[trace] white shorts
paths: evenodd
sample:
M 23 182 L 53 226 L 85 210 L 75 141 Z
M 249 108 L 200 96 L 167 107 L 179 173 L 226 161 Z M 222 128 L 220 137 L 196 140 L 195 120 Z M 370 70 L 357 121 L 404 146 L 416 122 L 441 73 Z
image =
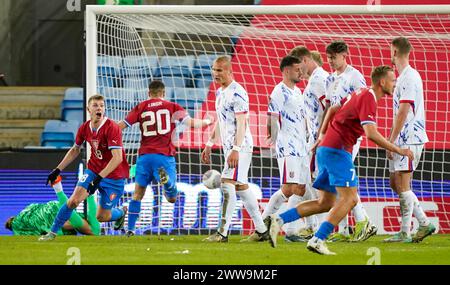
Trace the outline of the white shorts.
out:
M 287 183 L 302 184 L 307 184 L 311 182 L 310 173 L 310 167 L 309 163 L 310 161 L 310 156 L 307 155 L 302 157 L 292 156 L 283 157 L 277 159 L 279 168 L 280 176 L 280 184 L 282 185 Z
M 235 181 L 239 184 L 248 184 L 248 173 L 252 158 L 252 153 L 246 152 L 239 152 L 239 157 L 238 166 L 235 168 L 229 168 L 227 161 L 228 155 L 229 155 L 231 151 L 226 151 L 225 156 L 224 169 L 223 169 L 221 177 L 226 179 L 230 179 Z
M 393 160 L 389 160 L 389 170 L 392 174 L 392 172 L 401 171 L 409 171 L 411 172 L 415 170 L 419 164 L 424 145 L 404 145 L 399 147 L 403 149 L 409 148 L 413 153 L 414 155 L 414 161 L 410 161 L 410 159 L 406 156 L 402 156 L 396 153 L 393 153 Z

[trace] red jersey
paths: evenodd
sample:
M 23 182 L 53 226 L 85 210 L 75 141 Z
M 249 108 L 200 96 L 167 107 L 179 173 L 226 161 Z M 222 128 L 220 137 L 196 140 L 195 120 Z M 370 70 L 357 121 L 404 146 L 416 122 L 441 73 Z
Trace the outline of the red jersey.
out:
M 85 140 L 91 145 L 91 153 L 87 168 L 97 174 L 99 174 L 107 165 L 112 158 L 112 154 L 111 150 L 119 148 L 122 149 L 122 155 L 123 159 L 121 164 L 106 177 L 112 179 L 121 179 L 129 177 L 129 168 L 122 143 L 122 135 L 120 127 L 112 120 L 105 117 L 99 127 L 95 130 L 92 129 L 90 120 L 82 124 L 82 125 L 78 130 L 75 143 L 79 146 L 81 146 Z
M 375 119 L 377 104 L 375 94 L 372 89 L 365 88 L 361 88 L 345 98 L 341 100 L 341 107 L 337 112 L 329 125 L 324 138 L 319 145 L 339 149 L 343 149 L 351 153 L 354 145 L 356 144 L 358 138 L 364 134 L 363 124 L 376 124 Z
M 139 155 L 146 154 L 161 154 L 169 156 L 174 156 L 176 152 L 175 147 L 172 142 L 172 134 L 176 127 L 175 122 L 177 121 L 181 122 L 188 117 L 188 113 L 178 104 L 159 98 L 152 98 L 142 102 L 133 108 L 126 117 L 124 121 L 130 128 L 134 123 L 139 122 L 141 133 L 141 145 L 139 151 Z

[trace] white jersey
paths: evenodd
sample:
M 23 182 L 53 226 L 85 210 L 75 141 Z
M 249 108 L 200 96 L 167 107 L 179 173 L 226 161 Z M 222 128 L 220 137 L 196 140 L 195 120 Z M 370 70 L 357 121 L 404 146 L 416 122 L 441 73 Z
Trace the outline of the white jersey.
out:
M 356 69 L 350 65 L 347 65 L 345 71 L 338 75 L 336 71 L 331 74 L 327 79 L 326 88 L 326 97 L 328 102 L 330 102 L 331 106 L 340 105 L 340 101 L 356 90 L 366 87 L 366 82 L 363 75 Z
M 303 156 L 307 155 L 306 133 L 306 119 L 304 107 L 304 99 L 299 88 L 295 86 L 292 90 L 282 82 L 276 86 L 272 92 L 268 109 L 268 114 L 278 116 L 280 128 L 276 140 L 276 146 L 277 158 L 289 156 Z
M 400 103 L 407 103 L 411 104 L 411 108 L 409 110 L 403 127 L 395 143 L 398 145 L 405 145 L 424 144 L 429 141 L 426 133 L 425 122 L 424 100 L 422 79 L 419 73 L 409 65 L 402 72 L 397 79 L 396 86 L 394 90 L 393 103 L 394 118 L 397 115 Z
M 244 140 L 241 145 L 241 152 L 253 152 L 253 140 L 250 131 L 248 119 L 249 105 L 249 99 L 246 91 L 240 84 L 234 81 L 223 90 L 221 86 L 216 92 L 216 100 L 215 105 L 218 118 L 218 121 L 222 144 L 224 149 L 224 153 L 230 151 L 235 143 L 235 138 L 237 130 L 236 115 L 239 114 L 247 114 L 247 121 Z
M 326 81 L 329 75 L 322 67 L 317 67 L 312 73 L 310 77 L 307 85 L 303 92 L 305 103 L 305 109 L 308 121 L 309 143 L 312 144 L 317 140 L 319 128 L 322 120 L 325 106 L 326 90 Z

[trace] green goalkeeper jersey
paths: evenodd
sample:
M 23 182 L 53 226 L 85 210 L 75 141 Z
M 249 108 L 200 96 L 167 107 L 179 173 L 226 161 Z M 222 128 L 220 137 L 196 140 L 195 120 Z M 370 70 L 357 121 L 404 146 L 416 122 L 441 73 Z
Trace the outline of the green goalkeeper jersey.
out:
M 51 228 L 55 218 L 59 210 L 59 205 L 58 201 L 51 201 L 45 204 L 41 204 L 33 203 L 28 206 L 17 215 L 14 219 L 12 223 L 12 229 L 15 235 L 41 235 L 49 232 Z M 60 232 L 57 234 L 64 234 L 64 232 Z

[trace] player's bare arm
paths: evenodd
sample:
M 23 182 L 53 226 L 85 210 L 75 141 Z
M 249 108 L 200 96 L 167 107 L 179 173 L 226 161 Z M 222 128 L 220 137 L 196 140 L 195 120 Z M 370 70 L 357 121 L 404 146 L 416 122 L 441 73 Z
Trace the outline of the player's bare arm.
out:
M 246 114 L 237 114 L 236 117 L 236 133 L 234 145 L 232 150 L 230 154 L 227 159 L 227 162 L 230 168 L 233 168 L 237 167 L 239 159 L 239 149 L 243 142 L 245 136 L 246 124 Z
M 393 125 L 389 139 L 389 141 L 393 143 L 397 138 L 405 123 L 410 107 L 410 103 L 400 103 L 398 112 L 394 120 Z M 392 159 L 392 153 L 388 151 L 387 154 L 388 159 Z
M 120 129 L 122 130 L 128 127 L 128 126 L 124 121 L 120 121 L 117 123 Z
M 389 151 L 394 152 L 398 154 L 403 156 L 407 156 L 410 160 L 414 160 L 414 154 L 408 149 L 402 149 L 390 142 L 386 139 L 379 133 L 375 124 L 365 124 L 367 125 L 363 125 L 366 137 L 375 143 L 379 146 Z
M 334 117 L 337 112 L 341 107 L 342 106 L 337 105 L 336 106 L 330 107 L 325 115 L 321 126 L 318 133 L 319 135 L 315 143 L 312 147 L 311 151 L 314 153 L 318 145 L 319 145 L 323 138 L 328 128 L 329 123 L 333 120 Z
M 119 166 L 123 159 L 122 154 L 122 149 L 120 148 L 116 149 L 113 149 L 111 150 L 112 156 L 111 160 L 109 162 L 106 166 L 99 174 L 99 176 L 104 177 L 102 178 L 106 177 Z
M 213 131 L 207 143 L 206 142 L 206 146 L 201 155 L 201 159 L 202 163 L 209 164 L 211 163 L 210 158 L 211 151 L 211 147 L 216 143 L 216 140 L 219 135 L 219 130 L 218 123 L 216 123 L 214 127 Z
M 268 114 L 267 122 L 266 127 L 267 125 L 267 144 L 269 145 L 273 145 L 276 141 L 278 134 L 279 129 L 278 120 L 278 115 L 274 114 Z

